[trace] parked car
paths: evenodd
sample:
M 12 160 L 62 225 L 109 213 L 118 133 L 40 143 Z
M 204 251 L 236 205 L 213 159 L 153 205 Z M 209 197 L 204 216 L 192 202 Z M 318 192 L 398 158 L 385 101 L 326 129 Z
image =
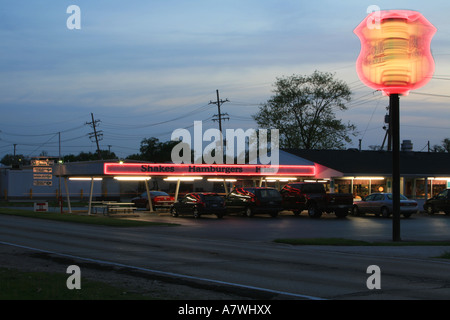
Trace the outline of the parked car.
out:
M 225 204 L 227 208 L 227 212 L 243 212 L 246 216 L 251 217 L 255 214 L 269 214 L 273 217 L 277 216 L 279 212 L 283 210 L 282 205 L 282 199 L 280 193 L 275 188 L 259 187 L 246 187 L 242 188 L 235 188 L 225 197 Z
M 287 183 L 280 192 L 283 199 L 283 206 L 285 210 L 293 211 L 295 215 L 299 215 L 303 210 L 307 210 L 310 217 L 315 218 L 320 218 L 323 212 L 330 213 L 334 212 L 337 217 L 345 217 L 352 208 L 353 204 L 353 195 L 348 193 L 327 193 L 323 184 L 322 183 L 308 182 Z
M 152 203 L 153 209 L 158 208 L 170 208 L 170 207 L 174 202 L 174 197 L 162 191 L 150 191 L 150 195 Z M 143 192 L 140 196 L 131 199 L 131 203 L 132 201 L 136 207 L 141 208 L 145 208 L 150 211 L 150 208 L 149 203 L 147 197 L 147 192 Z
M 378 216 L 388 217 L 392 214 L 393 210 L 393 198 L 391 193 L 373 193 L 362 199 L 361 201 L 355 202 L 352 211 L 352 215 L 358 215 L 368 213 L 372 213 Z M 404 195 L 400 195 L 400 210 L 401 214 L 405 217 L 410 217 L 413 213 L 417 213 L 418 209 L 418 205 L 416 201 L 410 200 L 406 197 Z
M 172 216 L 176 217 L 179 215 L 188 214 L 192 214 L 195 218 L 199 218 L 203 215 L 210 214 L 215 214 L 218 218 L 222 218 L 226 214 L 226 210 L 224 201 L 223 197 L 216 193 L 210 192 L 197 192 L 195 193 L 189 193 L 187 194 L 177 202 L 173 203 L 170 210 Z
M 429 199 L 427 199 L 423 206 L 423 207 L 427 213 L 431 215 L 440 211 L 444 211 L 446 215 L 450 215 L 450 189 L 446 189 L 441 192 L 437 195 Z

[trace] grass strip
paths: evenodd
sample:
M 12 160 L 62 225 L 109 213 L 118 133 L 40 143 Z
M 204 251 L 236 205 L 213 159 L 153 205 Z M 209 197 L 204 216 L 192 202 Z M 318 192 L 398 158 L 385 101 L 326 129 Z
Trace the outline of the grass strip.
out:
M 355 240 L 340 238 L 286 238 L 284 239 L 275 239 L 274 242 L 295 245 L 318 245 L 341 246 L 450 246 L 450 241 L 392 241 L 372 242 L 359 240 Z
M 32 272 L 25 272 L 4 268 L 0 268 L 0 300 L 120 300 L 145 300 L 151 298 L 142 294 L 129 292 L 125 289 L 113 286 L 102 282 L 83 279 L 80 289 L 68 290 L 66 283 L 68 275 L 56 273 Z
M 105 216 L 95 215 L 84 215 L 65 213 L 40 212 L 18 209 L 0 208 L 0 214 L 19 216 L 31 218 L 45 219 L 58 221 L 79 223 L 117 227 L 130 227 L 153 226 L 176 226 L 177 224 L 157 222 L 146 221 L 127 219 L 123 219 Z
M 446 252 L 441 255 L 436 258 L 449 259 L 450 259 L 450 252 Z
M 49 207 L 57 208 L 61 207 L 59 202 L 55 200 L 51 201 L 44 200 L 16 201 L 10 201 L 0 200 L 0 207 L 29 207 L 33 208 L 35 202 L 47 202 Z M 80 201 L 73 201 L 75 202 L 71 202 L 71 207 L 86 207 L 88 206 L 88 202 Z M 64 201 L 63 204 L 64 207 L 67 207 L 67 202 Z
M 320 245 L 335 246 L 450 246 L 450 241 L 409 241 L 371 242 L 358 240 L 354 240 L 341 238 L 312 238 L 308 239 L 290 238 L 285 239 L 275 239 L 274 242 L 279 243 L 295 245 L 315 245 L 322 246 Z M 434 258 L 450 259 L 450 252 L 445 252 L 441 255 Z

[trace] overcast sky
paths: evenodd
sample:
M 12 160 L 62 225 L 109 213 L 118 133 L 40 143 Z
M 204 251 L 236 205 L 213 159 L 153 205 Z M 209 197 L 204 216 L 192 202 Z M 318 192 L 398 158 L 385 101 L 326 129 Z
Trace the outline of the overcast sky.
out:
M 450 62 L 450 21 L 448 17 L 450 6 L 448 1 L 375 1 L 224 0 L 220 1 L 142 0 L 125 1 L 111 0 L 43 0 L 39 1 L 10 0 L 0 3 L 0 156 L 13 152 L 16 143 L 16 153 L 34 157 L 44 151 L 57 157 L 60 135 L 62 155 L 77 154 L 81 151 L 95 152 L 96 146 L 89 138 L 91 114 L 100 121 L 98 129 L 103 132 L 100 148 L 113 150 L 120 158 L 138 152 L 142 138 L 156 137 L 162 141 L 168 141 L 173 130 L 193 126 L 194 120 L 202 120 L 204 128 L 219 126 L 211 120 L 217 112 L 217 106 L 208 102 L 216 100 L 216 88 L 220 93 L 220 98 L 230 100 L 222 106 L 222 112 L 228 113 L 230 120 L 223 123 L 224 128 L 258 128 L 251 117 L 271 95 L 276 78 L 296 74 L 307 75 L 316 70 L 335 73 L 336 78 L 348 82 L 354 94 L 348 110 L 337 116 L 357 125 L 358 133 L 349 147 L 357 147 L 361 138 L 363 149 L 382 144 L 384 136 L 383 123 L 389 98 L 364 86 L 357 77 L 355 65 L 361 45 L 353 30 L 366 17 L 368 5 L 377 5 L 382 9 L 409 9 L 421 12 L 438 30 L 432 41 L 432 50 L 436 65 L 435 77 L 424 87 L 401 99 L 401 139 L 411 139 L 416 151 L 426 151 L 427 142 L 437 144 L 450 135 Z M 65 22 L 71 15 L 65 12 L 70 5 L 78 5 L 81 10 L 81 30 L 69 30 Z

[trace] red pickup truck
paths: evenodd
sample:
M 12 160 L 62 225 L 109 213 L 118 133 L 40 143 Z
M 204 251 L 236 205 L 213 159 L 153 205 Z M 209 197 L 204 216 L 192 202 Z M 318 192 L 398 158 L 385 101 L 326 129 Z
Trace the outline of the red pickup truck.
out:
M 321 217 L 323 212 L 330 213 L 334 212 L 337 217 L 346 217 L 353 204 L 353 195 L 349 193 L 326 193 L 324 185 L 320 183 L 300 182 L 296 182 L 294 183 L 289 183 L 283 187 L 280 193 L 282 195 L 283 203 L 283 209 L 293 211 L 295 215 L 299 215 L 303 210 L 307 210 L 310 217 L 317 218 Z

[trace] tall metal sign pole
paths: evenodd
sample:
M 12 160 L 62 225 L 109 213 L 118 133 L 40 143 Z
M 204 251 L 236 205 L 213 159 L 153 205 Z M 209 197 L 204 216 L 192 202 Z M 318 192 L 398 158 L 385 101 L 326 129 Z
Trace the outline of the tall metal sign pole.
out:
M 400 230 L 400 116 L 399 99 L 400 95 L 408 95 L 409 91 L 422 87 L 430 80 L 434 72 L 434 62 L 430 48 L 431 40 L 437 29 L 418 12 L 407 10 L 378 10 L 368 15 L 354 31 L 361 41 L 361 51 L 356 63 L 358 76 L 362 82 L 371 88 L 382 91 L 384 95 L 389 96 L 390 101 L 392 132 L 392 185 L 393 207 L 393 241 L 401 241 Z
M 393 241 L 401 241 L 400 230 L 400 160 L 400 122 L 399 99 L 399 94 L 390 94 L 390 100 L 392 131 L 392 187 L 393 209 L 393 229 L 392 231 Z

